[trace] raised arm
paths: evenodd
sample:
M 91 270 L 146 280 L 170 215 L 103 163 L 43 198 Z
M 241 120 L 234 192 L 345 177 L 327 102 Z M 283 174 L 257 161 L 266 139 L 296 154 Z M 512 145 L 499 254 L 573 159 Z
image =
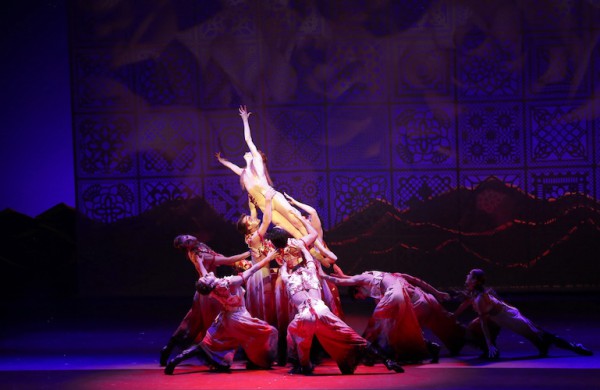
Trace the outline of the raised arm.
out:
M 310 252 L 309 251 L 307 247 L 301 239 L 295 240 L 297 239 L 292 239 L 293 245 L 297 245 L 298 248 L 300 248 L 306 261 L 307 267 L 311 267 L 312 268 L 316 271 L 317 267 L 314 258 Z
M 215 264 L 216 266 L 225 265 L 231 265 L 238 261 L 243 260 L 249 257 L 251 252 L 247 251 L 242 253 L 235 255 L 227 257 L 226 256 L 218 255 L 214 257 Z
M 401 278 L 402 277 L 411 284 L 415 286 L 419 287 L 424 291 L 432 294 L 439 301 L 445 301 L 451 298 L 448 293 L 440 291 L 424 281 L 408 274 L 400 274 Z
M 289 273 L 287 268 L 287 264 L 284 260 L 279 270 L 279 275 L 281 279 L 284 283 L 286 283 L 289 277 Z
M 368 282 L 365 276 L 361 274 L 350 276 L 344 278 L 340 278 L 335 276 L 329 275 L 323 272 L 319 275 L 324 279 L 330 281 L 339 286 L 353 286 L 367 284 Z
M 306 247 L 307 248 L 312 246 L 318 237 L 318 233 L 308 220 L 305 217 L 301 216 L 299 218 L 305 227 L 308 233 L 300 239 L 304 242 L 304 243 Z
M 253 198 L 249 193 L 248 195 L 248 205 L 250 213 L 250 216 L 253 218 L 257 218 L 257 206 L 254 199 Z
M 203 263 L 204 263 L 204 257 L 196 254 L 195 256 L 197 265 L 198 265 L 198 271 L 201 276 L 205 276 L 208 273 Z
M 261 157 L 260 156 L 259 152 L 252 139 L 249 123 L 249 117 L 252 113 L 247 110 L 246 106 L 239 106 L 239 114 L 243 121 L 244 127 L 244 138 L 246 142 L 248 147 L 254 158 L 257 156 Z
M 215 156 L 220 163 L 231 170 L 239 176 L 240 176 L 243 171 L 243 169 L 235 164 L 226 159 L 222 157 L 220 152 L 216 152 Z
M 249 117 L 252 113 L 247 110 L 246 106 L 240 106 L 239 113 L 243 121 L 244 127 L 244 137 L 248 147 L 252 155 L 252 165 L 257 174 L 261 177 L 264 177 L 270 185 L 272 185 L 271 181 L 266 172 L 265 164 L 263 158 L 261 154 L 258 150 L 252 139 L 249 123 Z
M 246 281 L 251 276 L 270 262 L 273 258 L 277 252 L 276 250 L 273 250 L 267 254 L 267 256 L 260 261 L 256 263 L 250 268 L 249 269 L 244 271 L 241 275 L 242 281 Z

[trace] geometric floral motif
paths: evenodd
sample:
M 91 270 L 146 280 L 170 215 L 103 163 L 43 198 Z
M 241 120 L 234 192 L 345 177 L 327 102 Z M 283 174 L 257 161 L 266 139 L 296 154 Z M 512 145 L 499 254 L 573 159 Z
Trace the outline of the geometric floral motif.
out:
M 137 197 L 135 192 L 131 186 L 123 183 L 116 183 L 114 181 L 106 183 L 98 183 L 87 185 L 80 190 L 80 201 L 78 207 L 86 216 L 95 221 L 106 223 L 112 223 L 116 221 L 127 217 L 131 217 L 138 214 L 136 199 Z
M 451 2 L 412 1 L 401 4 L 420 18 L 398 17 L 412 22 L 401 30 L 389 31 L 374 20 L 373 8 L 365 11 L 365 23 L 348 22 L 343 34 L 328 36 L 331 26 L 343 19 L 323 14 L 339 8 L 351 15 L 359 9 L 346 9 L 346 3 L 305 8 L 274 0 L 259 2 L 235 0 L 214 5 L 195 0 L 176 1 L 179 14 L 174 30 L 182 33 L 175 36 L 139 36 L 136 42 L 134 33 L 143 31 L 141 16 L 156 13 L 156 2 L 126 0 L 126 7 L 137 5 L 136 16 L 126 20 L 101 11 L 122 5 L 118 2 L 72 2 L 71 58 L 78 206 L 95 219 L 112 221 L 172 200 L 203 196 L 226 220 L 235 221 L 240 212 L 247 212 L 247 198 L 236 177 L 213 158 L 217 151 L 239 164 L 246 149 L 240 120 L 235 111 L 239 104 L 248 104 L 261 117 L 250 119 L 255 143 L 269 155 L 269 167 L 277 188 L 318 209 L 325 227 L 342 220 L 378 196 L 404 209 L 458 185 L 473 189 L 491 176 L 547 198 L 574 191 L 589 193 L 592 182 L 600 182 L 600 142 L 591 119 L 599 113 L 591 100 L 582 107 L 573 101 L 600 84 L 600 52 L 596 46 L 585 46 L 595 16 L 580 12 L 591 8 L 592 1 L 519 2 L 515 21 L 524 30 L 510 31 L 487 27 L 488 18 L 473 8 Z M 582 65 L 573 60 L 579 49 L 587 55 Z M 532 92 L 543 94 L 546 101 L 532 100 Z M 271 19 L 273 26 L 258 23 Z M 550 173 L 558 168 L 570 172 Z M 364 35 L 369 31 L 385 35 Z
M 216 13 L 201 23 L 197 32 L 199 40 L 212 40 L 223 34 L 229 35 L 233 37 L 246 37 L 251 36 L 256 33 L 256 22 L 254 18 L 256 14 L 251 8 L 252 2 L 234 0 L 226 3 L 228 8 L 223 12 Z M 220 9 L 221 5 L 213 8 Z M 202 6 L 207 7 L 204 3 Z
M 525 43 L 529 68 L 527 74 L 527 92 L 531 97 L 535 98 L 541 95 L 552 96 L 586 97 L 591 95 L 592 88 L 591 77 L 593 73 L 593 60 L 581 57 L 579 53 L 580 48 L 591 44 L 588 35 L 565 29 L 558 34 L 554 33 L 548 33 L 528 34 Z
M 324 229 L 329 228 L 329 223 L 327 193 L 325 174 L 319 173 L 306 172 L 301 174 L 284 173 L 286 174 L 279 173 L 273 176 L 276 190 L 282 193 L 286 193 L 296 200 L 312 207 L 317 211 L 319 218 Z
M 451 141 L 453 130 L 452 122 L 448 116 L 439 112 L 434 113 L 428 110 L 420 110 L 413 108 L 405 108 L 394 118 L 394 133 L 395 151 L 399 159 L 405 164 L 409 164 L 413 165 L 429 163 L 430 165 L 441 166 L 451 157 L 452 153 L 453 145 Z
M 460 153 L 461 157 L 460 161 L 462 165 L 470 166 L 509 165 L 521 163 L 523 139 L 521 108 L 520 104 L 491 104 L 483 106 L 463 106 L 463 110 L 467 111 L 458 118 L 463 120 L 459 123 L 461 148 Z
M 160 53 L 155 53 L 155 58 L 150 59 L 137 63 L 135 70 L 136 82 L 135 87 L 138 94 L 149 106 L 164 105 L 191 105 L 195 103 L 196 67 L 195 58 L 182 43 L 171 43 Z
M 387 199 L 388 191 L 387 179 L 383 176 L 378 176 L 366 177 L 357 175 L 352 177 L 342 176 L 338 176 L 333 179 L 334 201 L 335 214 L 334 221 L 335 225 L 347 217 L 365 207 L 374 199 Z
M 317 108 L 312 111 L 282 109 L 270 110 L 270 118 L 274 128 L 269 137 L 269 149 L 270 153 L 269 158 L 269 165 L 271 170 L 280 170 L 293 169 L 322 166 L 326 163 L 323 142 L 323 116 L 322 109 Z
M 220 215 L 227 221 L 234 223 L 237 221 L 241 213 L 249 213 L 247 192 L 241 189 L 239 181 L 230 175 L 225 176 L 213 177 L 209 177 L 210 184 L 205 187 L 205 199 L 215 210 Z
M 428 173 L 421 175 L 411 174 L 413 175 L 404 175 L 396 177 L 395 201 L 395 206 L 401 210 L 408 209 L 436 196 L 449 191 L 455 187 L 455 174 L 450 173 L 442 173 L 434 174 Z
M 73 103 L 74 107 L 78 110 L 111 110 L 129 108 L 133 107 L 133 101 L 126 92 L 128 90 L 122 86 L 131 84 L 131 71 L 127 69 L 112 69 L 111 62 L 115 60 L 107 50 L 99 50 L 97 51 L 76 51 L 73 55 Z
M 533 190 L 533 195 L 540 199 L 557 199 L 564 195 L 571 193 L 575 193 L 592 196 L 591 176 L 590 172 L 563 172 L 561 173 L 533 173 L 531 176 L 531 187 Z
M 395 97 L 412 96 L 421 96 L 424 94 L 434 96 L 446 96 L 450 95 L 452 88 L 451 76 L 453 69 L 453 60 L 448 51 L 435 45 L 431 45 L 426 41 L 413 41 L 407 49 L 406 42 L 399 42 L 393 49 L 398 52 L 394 61 L 394 91 Z
M 149 174 L 166 173 L 185 174 L 200 173 L 200 163 L 198 159 L 199 148 L 196 130 L 197 125 L 189 118 L 181 114 L 176 115 L 144 117 L 140 119 L 140 135 L 141 139 L 140 148 L 140 175 Z
M 459 58 L 459 94 L 463 98 L 493 97 L 498 98 L 519 96 L 521 78 L 510 64 L 516 54 L 513 47 L 504 47 L 500 44 L 495 45 L 479 30 L 467 36 L 463 43 L 465 52 Z
M 379 41 L 363 41 L 352 40 L 345 44 L 338 42 L 332 49 L 328 57 L 332 68 L 340 70 L 338 76 L 329 79 L 326 88 L 328 100 L 332 102 L 339 102 L 379 100 L 385 99 L 388 95 L 387 88 L 388 84 L 385 79 L 384 67 L 386 62 L 382 57 L 387 51 Z
M 163 181 L 158 182 L 148 181 L 142 182 L 142 212 L 153 208 L 163 203 L 176 200 L 187 200 L 201 197 L 201 182 L 197 180 L 181 180 Z
M 121 116 L 113 118 L 91 117 L 82 120 L 77 124 L 76 135 L 77 139 L 78 165 L 79 170 L 83 175 L 96 177 L 101 176 L 128 175 L 136 174 L 135 166 L 135 150 L 132 144 L 134 126 L 130 119 Z
M 330 169 L 351 170 L 367 170 L 390 169 L 389 116 L 387 112 L 387 107 L 379 105 L 369 105 L 358 111 L 354 105 L 338 105 L 327 112 L 327 134 L 328 144 L 327 153 L 322 153 L 328 157 Z
M 572 161 L 581 162 L 587 161 L 589 156 L 588 146 L 588 139 L 591 135 L 587 127 L 588 125 L 585 119 L 580 120 L 571 114 L 572 109 L 565 108 L 564 106 L 556 106 L 554 107 L 546 106 L 544 107 L 530 107 L 530 113 L 531 161 L 536 162 L 545 162 L 549 161 L 562 162 Z

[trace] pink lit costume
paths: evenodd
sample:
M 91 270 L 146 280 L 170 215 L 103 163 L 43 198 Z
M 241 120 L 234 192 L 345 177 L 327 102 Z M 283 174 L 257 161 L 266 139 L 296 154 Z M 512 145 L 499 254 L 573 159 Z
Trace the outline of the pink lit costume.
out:
M 275 303 L 275 283 L 272 277 L 272 271 L 267 267 L 263 267 L 251 276 L 246 282 L 246 293 L 245 297 L 246 303 L 246 307 L 252 316 L 264 320 L 270 324 L 276 326 L 277 324 L 277 315 Z M 259 247 L 248 246 L 250 250 L 253 265 L 264 258 L 273 248 L 272 244 L 267 240 L 261 237 L 261 242 Z M 251 236 L 249 234 L 246 238 L 246 243 L 249 242 Z
M 218 280 L 215 289 L 209 294 L 223 305 L 223 309 L 208 330 L 200 346 L 212 361 L 221 366 L 228 366 L 232 364 L 236 349 L 241 346 L 249 361 L 262 368 L 270 368 L 276 354 L 277 330 L 265 321 L 251 316 L 244 305 L 244 289 L 240 286 L 230 286 L 229 282 L 230 276 Z
M 314 261 L 309 261 L 306 266 L 298 266 L 289 274 L 285 265 L 281 269 L 280 276 L 285 286 L 289 297 L 297 312 L 287 329 L 288 356 L 291 361 L 306 370 L 311 371 L 310 352 L 313 336 L 316 336 L 323 348 L 336 363 L 341 371 L 346 374 L 353 373 L 368 345 L 367 341 L 358 334 L 331 311 L 321 299 L 321 286 Z
M 192 305 L 180 324 L 171 337 L 169 342 L 171 350 L 174 346 L 184 349 L 193 344 L 200 342 L 204 336 L 206 331 L 210 326 L 221 309 L 220 304 L 214 299 L 195 292 L 193 298 Z M 211 257 L 205 257 L 203 263 L 207 272 L 216 272 L 216 267 L 214 258 L 221 255 L 215 252 L 204 243 L 199 242 L 192 248 L 188 249 L 188 258 L 193 264 L 197 271 L 199 276 L 202 276 L 198 265 L 195 260 L 195 255 L 207 254 Z
M 161 366 L 167 365 L 167 360 L 172 350 L 176 347 L 182 349 L 187 348 L 193 344 L 200 342 L 206 332 L 221 309 L 221 305 L 215 300 L 207 296 L 194 292 L 194 297 L 192 301 L 192 306 L 183 319 L 169 340 L 166 346 L 161 350 L 160 362 Z M 187 257 L 194 265 L 199 276 L 203 276 L 196 260 L 196 256 L 211 255 L 204 258 L 203 264 L 208 272 L 214 272 L 216 268 L 215 256 L 222 256 L 210 248 L 205 244 L 197 241 L 187 249 Z
M 402 280 L 410 298 L 413 310 L 421 327 L 430 329 L 435 336 L 439 338 L 448 349 L 451 355 L 457 355 L 465 343 L 466 331 L 464 326 L 457 321 L 453 314 L 447 311 L 432 294 L 424 291 L 420 288 L 409 283 L 400 274 L 394 273 L 392 275 Z
M 374 275 L 369 286 L 369 293 L 371 297 L 378 301 L 376 306 L 363 335 L 366 339 L 375 344 L 397 359 L 409 361 L 418 361 L 426 358 L 429 354 L 417 316 L 412 304 L 408 283 L 402 278 L 394 277 L 394 282 L 386 288 L 382 284 L 383 279 L 387 273 L 376 271 L 365 272 Z
M 279 273 L 273 277 L 274 281 L 275 299 L 277 325 L 280 340 L 278 349 L 279 365 L 285 365 L 288 344 L 287 337 L 288 326 L 293 319 L 297 312 L 297 309 L 289 299 L 288 291 Z M 339 294 L 339 290 L 336 285 L 318 277 L 320 285 L 320 297 L 335 316 L 342 320 L 344 314 L 341 307 L 341 300 Z M 303 259 L 289 252 L 289 248 L 279 249 L 280 256 L 278 260 L 279 263 L 286 263 L 290 257 Z
M 214 288 L 209 295 L 221 303 L 222 309 L 209 329 L 201 342 L 187 349 L 168 362 L 165 369 L 165 374 L 172 375 L 176 366 L 183 361 L 192 357 L 196 357 L 204 364 L 217 371 L 228 371 L 233 361 L 238 348 L 242 348 L 248 360 L 247 367 L 270 369 L 276 354 L 277 332 L 275 328 L 264 321 L 251 316 L 244 305 L 244 290 L 242 286 L 233 284 L 231 279 L 239 276 L 229 276 L 215 280 Z

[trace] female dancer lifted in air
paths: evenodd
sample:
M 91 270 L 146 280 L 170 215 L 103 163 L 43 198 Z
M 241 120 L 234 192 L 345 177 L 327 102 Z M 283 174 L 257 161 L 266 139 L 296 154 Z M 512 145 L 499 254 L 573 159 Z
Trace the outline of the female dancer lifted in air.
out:
M 243 155 L 246 162 L 246 167 L 242 168 L 222 157 L 219 151 L 216 155 L 218 161 L 238 175 L 242 186 L 247 191 L 249 198 L 250 208 L 257 206 L 264 212 L 265 208 L 265 195 L 272 186 L 272 182 L 269 176 L 263 153 L 259 151 L 252 140 L 248 118 L 252 114 L 242 105 L 238 110 L 244 124 L 244 137 L 250 151 Z M 272 200 L 272 222 L 286 230 L 295 238 L 301 238 L 307 234 L 306 230 L 300 219 L 300 212 L 290 204 L 282 193 L 277 192 Z M 327 267 L 337 259 L 336 255 L 326 248 L 321 239 L 317 239 L 315 246 L 319 252 L 316 257 Z

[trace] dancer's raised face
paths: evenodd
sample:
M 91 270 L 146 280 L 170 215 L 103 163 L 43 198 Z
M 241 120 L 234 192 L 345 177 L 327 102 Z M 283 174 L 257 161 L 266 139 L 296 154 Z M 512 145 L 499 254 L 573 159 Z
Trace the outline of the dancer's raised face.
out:
M 257 230 L 260 224 L 260 220 L 257 218 L 248 215 L 244 217 L 244 223 L 248 232 L 253 232 Z
M 196 283 L 196 288 L 198 292 L 204 295 L 208 294 L 213 290 L 216 283 L 217 277 L 216 279 L 215 275 L 211 272 L 198 279 Z

